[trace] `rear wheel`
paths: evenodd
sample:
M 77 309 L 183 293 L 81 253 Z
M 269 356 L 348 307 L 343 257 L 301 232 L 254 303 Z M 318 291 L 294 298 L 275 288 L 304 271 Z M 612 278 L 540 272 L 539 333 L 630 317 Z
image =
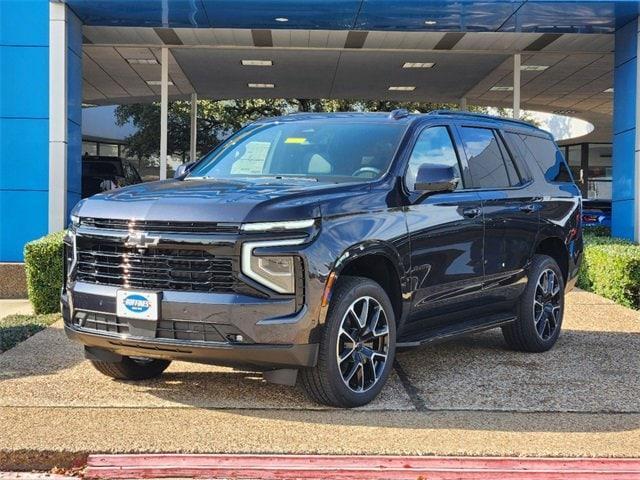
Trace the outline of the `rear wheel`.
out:
M 388 378 L 393 362 L 395 351 L 395 318 L 392 306 L 387 294 L 381 286 L 368 278 L 360 277 L 343 277 L 334 291 L 321 342 L 317 367 L 301 371 L 302 384 L 311 399 L 319 403 L 339 407 L 356 407 L 369 403 L 377 396 Z
M 108 362 L 96 360 L 91 360 L 92 365 L 100 372 L 115 379 L 128 380 L 143 380 L 158 377 L 164 372 L 171 362 L 167 360 L 153 359 L 137 357 L 131 357 L 123 356 L 121 360 L 116 362 Z
M 564 310 L 564 293 L 565 289 L 563 276 L 555 260 L 547 255 L 535 255 L 530 268 L 528 284 L 520 299 L 519 314 L 518 319 L 513 323 L 502 328 L 503 335 L 509 347 L 517 350 L 531 352 L 541 352 L 546 351 L 553 347 L 560 333 Z

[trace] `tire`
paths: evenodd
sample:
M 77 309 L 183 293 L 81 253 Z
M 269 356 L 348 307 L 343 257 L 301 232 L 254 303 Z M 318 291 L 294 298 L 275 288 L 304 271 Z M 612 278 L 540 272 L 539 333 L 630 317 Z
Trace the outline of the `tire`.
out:
M 389 297 L 381 286 L 368 278 L 347 276 L 340 279 L 333 294 L 320 344 L 318 361 L 315 367 L 302 370 L 300 375 L 302 386 L 313 401 L 329 406 L 349 408 L 365 405 L 374 399 L 382 389 L 392 369 L 395 354 L 396 326 L 394 311 Z M 363 314 L 367 304 L 367 315 Z
M 527 352 L 543 352 L 549 350 L 556 342 L 561 330 L 564 311 L 564 299 L 565 289 L 564 280 L 560 268 L 554 259 L 545 255 L 535 255 L 528 273 L 528 283 L 521 297 L 518 310 L 519 314 L 515 322 L 506 326 L 502 327 L 503 336 L 508 346 L 512 349 Z
M 153 359 L 141 359 L 123 356 L 121 360 L 117 362 L 107 362 L 96 360 L 91 360 L 92 365 L 101 373 L 112 378 L 122 380 L 141 380 L 154 378 L 159 376 L 164 372 L 171 362 L 167 360 Z

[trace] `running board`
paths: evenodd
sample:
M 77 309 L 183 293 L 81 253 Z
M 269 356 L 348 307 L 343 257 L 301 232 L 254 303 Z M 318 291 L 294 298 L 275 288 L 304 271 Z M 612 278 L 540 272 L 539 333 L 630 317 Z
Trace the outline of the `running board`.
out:
M 458 337 L 491 329 L 511 323 L 517 319 L 515 316 L 502 317 L 481 323 L 469 322 L 457 325 L 460 328 L 448 327 L 435 331 L 433 334 L 419 340 L 402 342 L 397 342 L 396 346 L 400 348 L 417 347 L 423 345 L 437 343 L 447 341 Z

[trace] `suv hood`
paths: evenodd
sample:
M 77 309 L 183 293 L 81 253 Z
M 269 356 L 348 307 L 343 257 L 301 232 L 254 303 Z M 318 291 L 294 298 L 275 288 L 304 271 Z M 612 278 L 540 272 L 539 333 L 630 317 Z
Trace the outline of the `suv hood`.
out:
M 96 195 L 85 200 L 75 209 L 74 214 L 84 217 L 118 219 L 135 219 L 151 221 L 226 222 L 230 223 L 290 220 L 320 217 L 320 203 L 342 196 L 350 196 L 358 192 L 370 191 L 366 184 L 332 184 L 292 179 L 266 179 L 252 182 L 209 180 L 171 180 L 140 184 Z

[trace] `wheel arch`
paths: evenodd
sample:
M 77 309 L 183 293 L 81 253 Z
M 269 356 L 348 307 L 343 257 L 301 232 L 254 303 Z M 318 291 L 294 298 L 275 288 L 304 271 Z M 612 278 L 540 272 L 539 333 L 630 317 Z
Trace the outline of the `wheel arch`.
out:
M 564 241 L 560 237 L 554 236 L 548 236 L 543 239 L 538 241 L 534 253 L 537 254 L 541 254 L 549 256 L 555 260 L 561 270 L 565 284 L 567 283 L 569 275 L 569 251 Z
M 350 247 L 343 252 L 335 263 L 325 287 L 325 292 L 323 296 L 327 307 L 330 301 L 331 294 L 341 277 L 348 276 L 362 276 L 377 282 L 385 290 L 391 301 L 398 325 L 408 310 L 405 299 L 404 283 L 405 271 L 403 259 L 399 252 L 388 242 L 376 241 L 366 241 Z

